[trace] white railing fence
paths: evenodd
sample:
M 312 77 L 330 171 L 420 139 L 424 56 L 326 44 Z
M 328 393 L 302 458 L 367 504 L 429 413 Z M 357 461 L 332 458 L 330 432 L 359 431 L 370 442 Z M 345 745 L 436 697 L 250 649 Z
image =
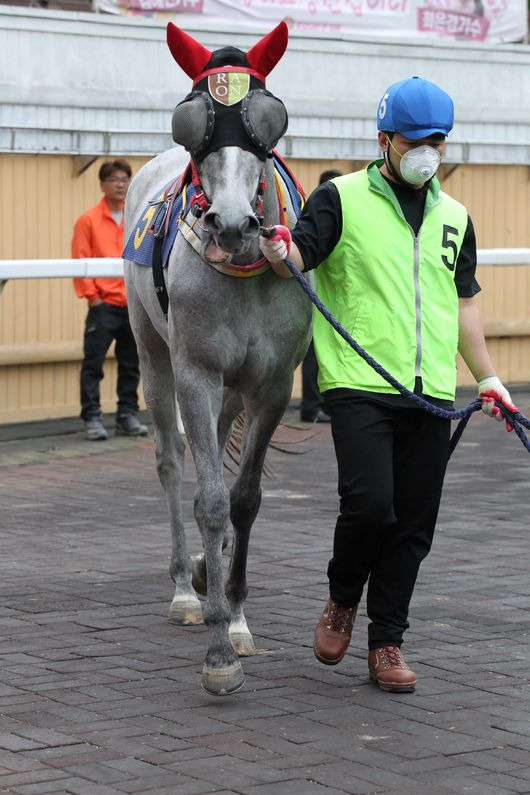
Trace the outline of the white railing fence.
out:
M 96 258 L 92 259 L 34 259 L 0 260 L 0 283 L 5 284 L 7 280 L 46 278 L 61 278 L 78 277 L 85 278 L 118 277 L 123 275 L 123 260 L 118 258 Z M 530 265 L 530 248 L 505 248 L 501 249 L 478 249 L 478 265 L 504 266 L 511 265 Z
M 90 278 L 121 277 L 124 272 L 122 258 L 90 258 L 88 259 L 55 259 L 27 260 L 0 260 L 0 299 L 4 285 L 10 280 L 50 278 L 71 278 L 75 277 Z M 176 404 L 177 414 L 177 425 L 179 433 L 184 434 L 184 429 L 177 400 Z
M 60 278 L 80 277 L 85 278 L 123 277 L 123 260 L 118 258 L 89 258 L 87 259 L 52 259 L 0 260 L 0 298 L 4 286 L 10 280 Z M 478 266 L 530 266 L 530 248 L 501 248 L 497 249 L 478 249 Z M 530 318 L 516 320 L 490 321 L 484 324 L 487 336 L 530 336 Z
M 0 260 L 0 291 L 8 280 L 51 278 L 67 278 L 71 277 L 92 278 L 118 277 L 123 276 L 123 260 L 119 258 L 89 258 L 87 259 L 34 259 Z
M 491 265 L 495 266 L 520 265 L 530 265 L 530 248 L 499 248 L 497 249 L 478 249 L 477 254 L 478 265 Z
M 123 276 L 123 260 L 119 258 L 99 258 L 97 259 L 52 259 L 0 260 L 0 300 L 4 285 L 11 280 L 61 278 L 99 278 Z M 24 346 L 16 345 L 0 346 L 0 364 L 15 364 L 72 359 L 72 352 L 66 343 L 60 343 L 65 349 L 48 351 L 49 344 L 43 343 L 44 351 L 39 349 L 39 345 Z M 530 248 L 506 248 L 502 249 L 478 249 L 478 266 L 530 266 Z M 507 336 L 530 336 L 530 318 L 516 319 L 505 318 L 501 321 L 491 320 L 485 323 L 485 332 L 488 337 Z M 78 350 L 79 346 L 76 342 L 76 358 L 80 355 Z M 179 416 L 179 430 L 183 429 Z

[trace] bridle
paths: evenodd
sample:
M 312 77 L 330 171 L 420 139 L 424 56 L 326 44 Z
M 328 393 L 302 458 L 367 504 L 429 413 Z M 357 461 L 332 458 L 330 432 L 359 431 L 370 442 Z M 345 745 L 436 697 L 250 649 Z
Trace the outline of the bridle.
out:
M 265 75 L 249 66 L 238 65 L 234 66 L 226 65 L 200 71 L 194 78 L 192 90 L 175 109 L 172 119 L 173 140 L 186 148 L 190 155 L 191 163 L 191 181 L 194 191 L 190 207 L 191 213 L 202 228 L 200 221 L 213 206 L 203 186 L 199 171 L 200 161 L 211 152 L 230 145 L 251 151 L 263 162 L 253 203 L 253 211 L 261 229 L 264 222 L 263 208 L 265 192 L 267 188 L 266 161 L 272 157 L 272 149 L 287 129 L 287 113 L 282 102 L 265 88 Z M 251 88 L 251 77 L 264 87 Z M 230 97 L 228 85 L 232 87 L 234 94 Z M 259 263 L 263 263 L 265 258 L 260 258 Z
M 190 202 L 189 211 L 194 218 L 190 225 L 184 213 L 180 215 L 178 222 L 179 230 L 188 244 L 192 246 L 201 259 L 216 270 L 227 275 L 241 277 L 257 276 L 269 269 L 270 266 L 267 259 L 263 255 L 253 262 L 241 264 L 235 264 L 230 262 L 232 255 L 229 253 L 224 261 L 214 262 L 204 257 L 202 251 L 201 236 L 196 230 L 197 225 L 200 230 L 204 230 L 201 219 L 211 206 L 205 192 L 195 163 L 192 158 L 190 162 L 191 172 L 191 183 L 196 193 Z M 264 195 L 267 185 L 265 166 L 263 166 L 259 178 L 254 213 L 262 231 L 264 220 L 263 211 Z M 283 208 L 279 202 L 282 215 L 283 215 Z M 169 205 L 168 216 L 170 211 Z
M 195 217 L 199 219 L 210 210 L 211 203 L 206 195 L 195 161 L 192 156 L 191 161 L 191 182 L 195 192 L 190 204 L 190 210 Z M 264 220 L 263 212 L 264 196 L 267 185 L 266 172 L 265 164 L 261 170 L 256 195 L 254 213 L 261 228 Z
M 271 266 L 263 256 L 253 264 L 237 265 L 227 261 L 218 263 L 207 259 L 206 253 L 209 246 L 194 229 L 213 206 L 202 184 L 199 170 L 200 159 L 229 145 L 252 152 L 263 164 L 259 177 L 252 210 L 263 233 L 265 194 L 267 190 L 266 160 L 274 156 L 276 165 L 278 155 L 272 150 L 287 129 L 288 118 L 285 105 L 265 88 L 266 78 L 281 58 L 287 46 L 288 29 L 284 20 L 245 53 L 231 46 L 212 52 L 171 22 L 167 25 L 167 43 L 175 61 L 193 81 L 191 93 L 174 109 L 172 120 L 172 139 L 188 151 L 191 162 L 182 175 L 152 204 L 159 205 L 156 215 L 160 225 L 153 229 L 154 237 L 152 266 L 155 288 L 163 313 L 167 316 L 169 302 L 163 272 L 163 246 L 176 196 L 181 190 L 183 204 L 185 187 L 191 179 L 193 194 L 188 210 L 179 208 L 178 228 L 185 240 L 191 244 L 205 262 L 224 273 L 237 276 L 257 275 Z M 280 224 L 285 220 L 284 202 L 275 164 L 274 179 L 278 199 Z M 220 249 L 218 240 L 212 235 L 214 244 Z

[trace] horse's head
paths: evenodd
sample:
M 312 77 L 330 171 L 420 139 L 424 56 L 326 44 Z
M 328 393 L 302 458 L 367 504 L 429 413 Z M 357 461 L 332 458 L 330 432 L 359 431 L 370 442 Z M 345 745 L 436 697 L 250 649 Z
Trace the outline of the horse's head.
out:
M 287 113 L 282 102 L 265 89 L 265 79 L 283 54 L 287 45 L 287 26 L 283 22 L 245 53 L 233 47 L 227 47 L 211 52 L 170 22 L 167 31 L 168 45 L 175 60 L 193 80 L 193 90 L 174 110 L 172 122 L 173 139 L 189 151 L 196 176 L 196 188 L 202 185 L 206 197 L 201 205 L 204 212 L 202 243 L 202 256 L 217 263 L 246 252 L 252 240 L 258 238 L 260 225 L 259 186 L 263 183 L 267 157 L 287 128 Z

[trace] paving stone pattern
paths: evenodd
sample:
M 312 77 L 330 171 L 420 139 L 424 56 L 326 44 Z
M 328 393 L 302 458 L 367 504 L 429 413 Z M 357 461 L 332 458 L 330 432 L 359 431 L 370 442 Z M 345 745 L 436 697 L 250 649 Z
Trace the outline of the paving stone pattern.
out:
M 201 795 L 205 793 L 253 795 L 319 795 L 348 794 L 427 795 L 530 793 L 529 456 L 517 439 L 480 414 L 474 416 L 450 465 L 434 549 L 420 570 L 404 652 L 419 678 L 416 694 L 386 695 L 368 681 L 366 659 L 366 614 L 362 604 L 349 653 L 338 667 L 321 666 L 312 655 L 312 633 L 327 594 L 326 569 L 336 511 L 336 471 L 329 426 L 317 425 L 313 432 L 282 430 L 280 440 L 306 453 L 299 455 L 270 454 L 275 475 L 265 482 L 263 504 L 251 538 L 247 617 L 260 653 L 243 661 L 247 685 L 237 696 L 213 699 L 199 688 L 200 671 L 206 648 L 206 628 L 170 626 L 165 619 L 173 588 L 168 575 L 169 546 L 166 507 L 155 472 L 152 440 L 109 439 L 106 443 L 89 443 L 74 434 L 0 443 L 1 542 L 0 621 L 0 792 L 22 795 Z M 201 549 L 193 521 L 194 470 L 188 456 L 184 487 L 185 512 L 193 552 Z M 529 415 L 529 393 L 517 396 L 521 408 Z

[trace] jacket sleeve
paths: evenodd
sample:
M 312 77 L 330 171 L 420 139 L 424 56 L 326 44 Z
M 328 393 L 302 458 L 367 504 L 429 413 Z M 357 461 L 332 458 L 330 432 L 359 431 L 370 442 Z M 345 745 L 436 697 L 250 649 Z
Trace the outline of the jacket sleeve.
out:
M 457 289 L 457 293 L 460 298 L 465 297 L 472 297 L 482 290 L 475 277 L 477 262 L 477 253 L 475 233 L 472 221 L 468 214 L 468 222 L 456 264 L 455 275 L 455 285 Z
M 316 188 L 307 201 L 293 231 L 292 237 L 301 254 L 304 265 L 304 272 L 314 269 L 330 255 L 339 241 L 342 234 L 342 207 L 338 191 L 333 182 L 325 182 Z
M 75 224 L 74 229 L 71 247 L 72 258 L 88 258 L 93 257 L 91 243 L 91 224 L 90 219 L 85 216 L 81 216 Z M 100 296 L 94 279 L 73 278 L 73 281 L 75 290 L 79 298 L 87 298 L 89 301 Z

